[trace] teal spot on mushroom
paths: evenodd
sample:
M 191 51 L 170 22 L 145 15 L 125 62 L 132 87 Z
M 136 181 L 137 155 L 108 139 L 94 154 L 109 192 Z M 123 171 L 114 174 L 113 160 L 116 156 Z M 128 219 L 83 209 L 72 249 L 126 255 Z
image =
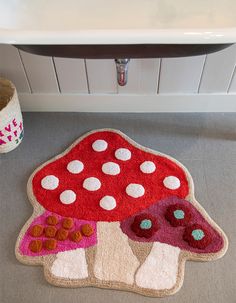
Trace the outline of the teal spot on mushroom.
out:
M 141 221 L 140 226 L 141 229 L 150 229 L 152 227 L 152 223 L 151 220 L 147 219 L 145 219 Z
M 177 219 L 184 219 L 184 217 L 185 215 L 183 210 L 175 210 L 174 213 L 174 217 Z
M 204 232 L 200 229 L 196 229 L 192 231 L 192 235 L 194 239 L 198 241 L 203 239 L 204 235 L 205 236 Z

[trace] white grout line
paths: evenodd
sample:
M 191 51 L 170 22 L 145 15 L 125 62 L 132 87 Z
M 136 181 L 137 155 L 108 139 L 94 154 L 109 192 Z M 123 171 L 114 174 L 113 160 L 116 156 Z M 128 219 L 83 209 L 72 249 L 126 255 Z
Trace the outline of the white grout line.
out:
M 227 90 L 227 95 L 229 93 L 233 82 L 234 76 L 236 77 L 236 64 L 232 73 L 231 78 L 229 82 L 229 84 Z
M 207 55 L 205 55 L 204 62 L 203 61 L 202 71 L 200 77 L 198 86 L 197 93 L 198 95 L 200 93 L 200 89 L 202 81 L 203 76 L 205 69 L 207 59 Z
M 159 71 L 157 77 L 157 94 L 161 93 L 160 92 L 160 86 L 161 72 L 162 62 L 162 58 L 160 58 L 159 65 Z
M 20 60 L 22 67 L 24 75 L 25 75 L 28 86 L 29 89 L 31 94 L 33 93 L 33 92 L 29 79 L 25 66 L 23 60 L 21 53 L 22 52 L 18 49 L 17 49 Z
M 53 67 L 56 79 L 58 89 L 59 93 L 61 93 L 61 89 L 58 77 L 56 66 L 55 62 L 54 57 L 51 57 L 53 65 Z
M 89 82 L 88 71 L 87 67 L 87 63 L 86 59 L 84 59 L 84 63 L 85 67 L 86 78 L 87 86 L 88 94 L 91 94 Z

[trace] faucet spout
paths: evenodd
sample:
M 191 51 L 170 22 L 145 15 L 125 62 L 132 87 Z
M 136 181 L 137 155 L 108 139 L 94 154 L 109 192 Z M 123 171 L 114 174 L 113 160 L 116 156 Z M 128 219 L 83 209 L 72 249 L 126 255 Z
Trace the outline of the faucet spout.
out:
M 128 66 L 130 59 L 115 59 L 117 74 L 117 80 L 119 85 L 121 86 L 125 86 L 127 84 L 128 74 Z

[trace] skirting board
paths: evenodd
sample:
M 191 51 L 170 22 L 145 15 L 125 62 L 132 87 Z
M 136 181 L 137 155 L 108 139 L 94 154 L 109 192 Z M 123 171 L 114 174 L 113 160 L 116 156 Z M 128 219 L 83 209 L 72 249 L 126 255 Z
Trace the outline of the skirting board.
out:
M 198 94 L 180 95 L 168 94 L 150 95 L 139 95 L 89 94 L 19 94 L 21 105 L 23 111 L 39 111 L 44 112 L 48 111 L 59 112 L 236 112 L 236 94 Z

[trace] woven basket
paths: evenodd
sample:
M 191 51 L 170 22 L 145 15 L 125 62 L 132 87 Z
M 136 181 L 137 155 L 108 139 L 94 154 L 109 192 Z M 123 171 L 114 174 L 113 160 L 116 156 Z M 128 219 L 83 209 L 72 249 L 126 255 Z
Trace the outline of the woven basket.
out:
M 5 153 L 10 151 L 16 148 L 21 142 L 23 138 L 23 123 L 21 111 L 19 102 L 15 86 L 8 80 L 0 77 L 0 153 Z

